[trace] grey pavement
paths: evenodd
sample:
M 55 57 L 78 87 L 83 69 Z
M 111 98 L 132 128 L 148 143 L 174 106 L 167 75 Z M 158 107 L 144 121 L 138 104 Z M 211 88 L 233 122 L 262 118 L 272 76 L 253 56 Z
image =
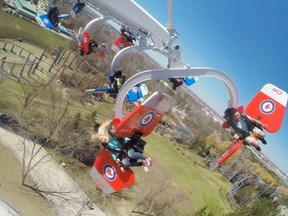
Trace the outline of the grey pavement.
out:
M 50 194 L 44 194 L 49 201 L 51 205 L 55 210 L 58 215 L 65 216 L 74 216 L 79 215 L 88 216 L 100 216 L 105 215 L 97 206 L 97 205 L 91 202 L 86 194 L 55 160 L 54 158 L 47 154 L 47 152 L 42 148 L 40 152 L 36 155 L 32 162 L 32 166 L 39 161 L 42 161 L 30 172 L 30 176 L 34 179 L 32 180 L 39 185 L 39 189 L 46 191 L 52 191 L 56 193 Z M 29 140 L 24 140 L 23 138 L 12 132 L 4 129 L 0 127 L 0 143 L 2 144 L 12 151 L 22 164 L 23 158 L 24 147 L 23 142 L 26 141 L 26 158 L 25 156 L 26 163 L 30 157 L 33 147 L 33 142 Z M 34 151 L 39 149 L 40 145 L 36 144 Z M 89 206 L 86 204 L 89 203 Z

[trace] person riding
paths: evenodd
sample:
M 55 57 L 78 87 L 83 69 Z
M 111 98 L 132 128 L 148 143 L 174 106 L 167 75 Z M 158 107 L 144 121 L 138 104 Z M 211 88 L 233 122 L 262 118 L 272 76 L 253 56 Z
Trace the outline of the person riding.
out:
M 122 36 L 133 45 L 135 44 L 132 42 L 137 40 L 132 36 L 133 34 L 131 30 L 127 27 L 125 26 L 121 26 L 120 31 Z
M 121 70 L 119 70 L 114 73 L 114 74 L 109 76 L 109 78 L 111 90 L 110 89 L 107 93 L 112 97 L 115 99 L 116 98 L 119 91 L 121 87 L 122 87 L 126 80 L 126 76 L 124 75 L 123 74 Z
M 123 71 L 119 70 L 117 71 L 113 74 L 114 80 L 115 81 L 111 83 L 112 87 L 114 88 L 116 92 L 118 92 L 125 82 L 126 80 L 126 76 L 121 72 Z
M 49 10 L 47 15 L 52 24 L 56 27 L 58 26 L 59 22 L 59 13 L 58 9 L 56 5 L 52 5 L 50 9 Z
M 123 150 L 126 154 L 126 157 L 122 159 L 122 164 L 127 167 L 136 166 L 142 166 L 143 161 L 146 161 L 146 163 L 148 167 L 152 166 L 152 161 L 150 157 L 146 157 L 143 153 L 144 151 L 144 147 L 146 143 L 145 141 L 139 138 L 137 132 L 134 136 L 127 140 L 124 145 Z M 144 171 L 148 171 L 149 170 L 144 167 Z
M 172 84 L 173 82 L 172 90 L 176 91 L 176 88 L 180 86 L 184 83 L 184 78 L 169 78 L 169 80 Z
M 87 55 L 93 52 L 97 52 L 99 50 L 97 42 L 92 38 L 89 42 L 88 47 L 88 51 L 89 52 L 85 53 L 82 46 L 80 43 L 80 55 L 83 56 L 85 54 Z
M 231 131 L 231 135 L 234 140 L 238 140 L 239 139 L 243 140 L 246 144 L 253 146 L 256 150 L 261 151 L 261 147 L 260 149 L 258 142 L 258 139 L 262 141 L 263 144 L 267 144 L 266 140 L 264 139 L 265 135 L 263 131 L 262 132 L 262 128 L 266 129 L 268 127 L 267 126 L 256 119 L 248 117 L 248 116 L 238 110 L 238 109 L 231 107 L 232 108 L 227 108 L 224 113 L 224 117 L 227 121 L 227 122 L 230 127 Z
M 135 139 L 124 138 L 120 138 L 116 137 L 115 132 L 112 125 L 109 121 L 105 121 L 99 128 L 98 126 L 98 131 L 96 134 L 92 134 L 91 140 L 94 141 L 99 140 L 102 145 L 105 149 L 107 149 L 117 164 L 119 164 L 121 172 L 125 172 L 125 168 L 122 166 L 129 167 L 138 166 L 142 167 L 145 172 L 148 172 L 148 167 L 152 165 L 152 160 L 148 157 L 145 156 L 140 152 L 135 151 L 135 149 L 131 150 L 137 143 L 133 143 Z

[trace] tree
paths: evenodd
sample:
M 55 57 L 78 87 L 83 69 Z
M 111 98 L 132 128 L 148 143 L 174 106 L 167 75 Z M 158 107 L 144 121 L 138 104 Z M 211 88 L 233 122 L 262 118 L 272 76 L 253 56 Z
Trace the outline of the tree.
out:
M 138 187 L 139 192 L 136 192 L 138 195 L 135 200 L 136 202 L 134 207 L 131 211 L 131 213 L 141 215 L 151 215 L 164 216 L 181 215 L 181 214 L 185 215 L 189 212 L 193 211 L 193 207 L 192 207 L 189 199 L 185 193 L 179 189 L 169 184 L 167 174 L 161 171 L 158 171 L 162 175 L 157 176 L 157 179 L 151 176 L 149 177 L 149 181 L 152 184 L 147 188 Z M 157 184 L 154 183 L 157 182 Z M 170 195 L 173 194 L 173 196 Z
M 205 206 L 200 208 L 199 208 L 194 215 L 195 216 L 213 216 L 213 214 L 212 213 L 208 211 L 207 206 Z
M 277 202 L 274 201 L 270 199 L 269 200 L 265 199 L 254 203 L 250 206 L 248 207 L 242 208 L 232 213 L 227 214 L 226 216 L 252 216 L 250 215 L 257 216 L 264 216 L 262 215 L 269 216 L 275 216 L 279 215 L 279 210 Z
M 42 154 L 42 150 L 45 146 L 49 146 L 53 139 L 53 138 L 57 136 L 67 122 L 68 108 L 68 101 L 64 107 L 62 107 L 62 103 L 57 100 L 60 98 L 54 98 L 52 89 L 50 89 L 51 95 L 50 99 L 46 104 L 42 104 L 42 108 L 39 109 L 39 104 L 37 108 L 32 106 L 30 108 L 26 107 L 24 112 L 21 115 L 20 121 L 24 128 L 21 133 L 24 138 L 22 144 L 23 144 L 22 177 L 22 185 L 28 186 L 26 183 L 27 177 L 33 169 L 41 163 L 50 153 Z M 47 98 L 50 97 L 46 94 Z

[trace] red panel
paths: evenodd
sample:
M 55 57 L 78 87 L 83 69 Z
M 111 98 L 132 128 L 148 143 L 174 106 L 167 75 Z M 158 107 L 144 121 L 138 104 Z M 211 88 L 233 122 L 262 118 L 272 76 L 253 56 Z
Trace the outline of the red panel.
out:
M 116 52 L 120 51 L 120 50 L 130 46 L 133 45 L 130 42 L 125 39 L 125 37 L 121 36 L 119 36 L 115 41 L 112 46 L 112 49 Z
M 130 113 L 119 123 L 118 124 L 114 124 L 116 135 L 119 137 L 130 137 L 136 132 L 141 131 L 145 137 L 150 134 L 162 118 L 164 114 L 161 114 L 154 109 L 140 105 L 137 107 Z M 111 122 L 114 123 L 114 121 Z
M 243 142 L 241 141 L 242 140 L 238 141 L 231 146 L 226 152 L 219 157 L 218 162 L 218 166 L 219 166 L 225 161 L 233 154 L 242 146 Z
M 223 121 L 222 128 L 226 128 L 224 129 L 229 128 L 230 128 L 230 127 L 227 121 L 225 121 L 224 123 Z
M 89 48 L 89 43 L 91 39 L 91 37 L 88 32 L 85 31 L 82 35 L 81 46 L 81 47 L 86 55 L 87 52 L 88 54 Z
M 244 106 L 242 105 L 240 106 L 237 107 L 237 108 L 240 112 L 244 113 Z
M 102 178 L 100 181 L 96 179 L 93 179 L 98 183 L 104 180 L 114 191 L 118 191 L 131 185 L 135 182 L 135 176 L 132 170 L 128 167 L 124 174 L 121 172 L 119 167 L 114 160 L 110 154 L 106 149 L 102 149 L 98 157 L 97 157 L 93 166 L 98 172 Z M 105 190 L 105 184 L 100 184 L 102 185 L 98 185 L 104 190 Z
M 260 91 L 253 99 L 248 105 L 245 110 L 247 115 L 251 116 L 253 118 L 259 118 L 261 122 L 267 125 L 267 131 L 272 133 L 276 132 L 280 129 L 282 121 L 284 117 L 285 111 L 285 107 L 272 98 Z
M 102 58 L 106 57 L 105 56 L 105 52 L 103 51 L 99 51 L 99 56 Z

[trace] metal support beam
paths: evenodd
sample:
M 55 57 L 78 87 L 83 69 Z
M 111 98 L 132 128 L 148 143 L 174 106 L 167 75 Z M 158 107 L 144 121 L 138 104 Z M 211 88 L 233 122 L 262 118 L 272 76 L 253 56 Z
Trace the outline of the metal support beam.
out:
M 127 54 L 133 51 L 141 51 L 139 52 L 143 51 L 148 50 L 153 48 L 150 46 L 131 46 L 126 48 L 125 48 L 119 51 L 114 57 L 111 64 L 111 74 L 114 74 L 118 69 L 118 65 L 122 57 Z
M 122 109 L 124 100 L 129 90 L 135 85 L 142 82 L 149 80 L 155 80 L 159 79 L 166 80 L 169 78 L 175 78 L 191 76 L 208 77 L 214 77 L 222 81 L 228 89 L 230 100 L 229 99 L 230 106 L 237 107 L 238 105 L 238 93 L 235 85 L 232 79 L 227 75 L 223 72 L 212 68 L 194 67 L 193 68 L 187 69 L 178 68 L 174 69 L 165 69 L 149 70 L 142 72 L 136 74 L 127 80 L 122 87 L 119 92 L 116 99 L 115 106 L 115 117 L 122 119 L 123 115 Z

